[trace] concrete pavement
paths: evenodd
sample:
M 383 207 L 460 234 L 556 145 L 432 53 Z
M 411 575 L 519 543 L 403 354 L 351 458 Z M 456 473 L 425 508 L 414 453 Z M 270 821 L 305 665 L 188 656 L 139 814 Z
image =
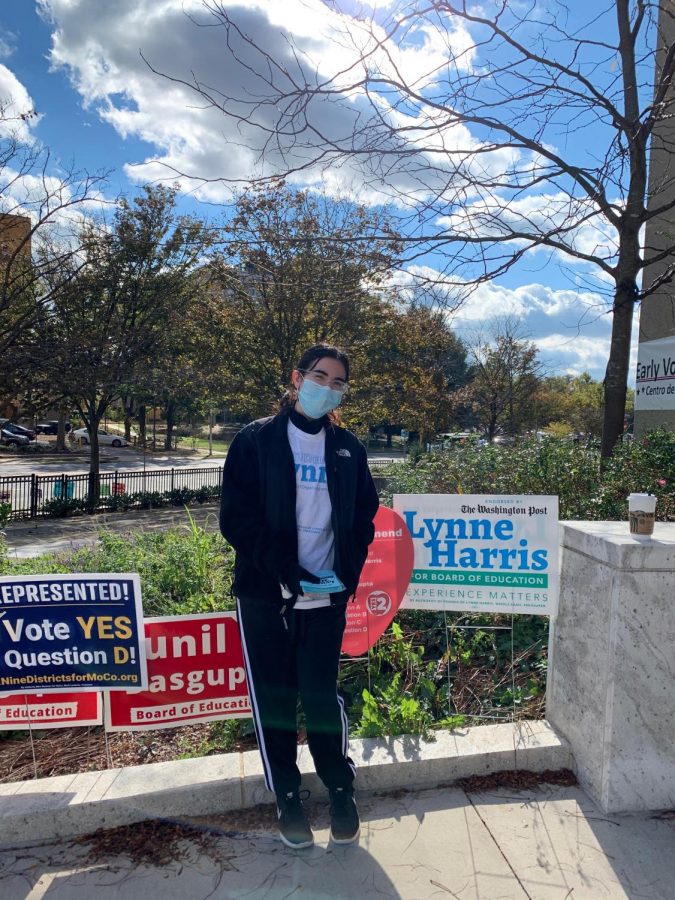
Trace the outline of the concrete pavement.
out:
M 138 471 L 144 469 L 151 471 L 156 469 L 222 466 L 224 461 L 224 454 L 219 453 L 209 456 L 207 452 L 177 451 L 156 451 L 145 455 L 133 447 L 114 448 L 105 446 L 101 448 L 100 459 L 100 471 L 113 471 L 118 468 L 127 471 Z M 10 454 L 0 455 L 0 476 L 39 474 L 85 474 L 89 468 L 89 452 L 76 451 L 65 454 L 52 454 L 41 456 Z
M 575 766 L 568 746 L 544 721 L 474 728 L 440 734 L 432 744 L 415 737 L 352 741 L 352 752 L 359 768 L 359 803 L 363 825 L 359 845 L 337 847 L 329 843 L 325 793 L 315 776 L 305 747 L 301 748 L 300 765 L 312 795 L 309 807 L 317 844 L 305 851 L 290 851 L 277 840 L 267 794 L 257 753 L 233 754 L 0 785 L 0 900 L 88 900 L 94 893 L 103 900 L 241 898 L 276 900 L 289 897 L 423 900 L 450 897 L 472 900 L 563 900 L 627 898 L 633 900 L 672 900 L 675 896 L 675 816 L 674 812 L 605 816 L 579 788 L 542 786 L 525 790 L 501 789 L 472 793 L 451 784 L 458 778 L 508 769 L 536 771 Z M 163 528 L 188 521 L 184 509 L 170 509 L 10 524 L 7 530 L 11 552 L 26 556 L 95 541 L 100 525 L 122 531 Z M 181 854 L 158 864 L 138 862 L 135 834 L 149 820 L 177 827 L 185 835 Z M 100 828 L 126 828 L 105 858 L 72 839 Z M 217 505 L 190 509 L 200 523 L 216 527 Z
M 374 900 L 445 898 L 480 900 L 672 900 L 675 881 L 675 823 L 667 818 L 642 815 L 604 817 L 578 787 L 543 787 L 521 791 L 501 789 L 472 795 L 454 787 L 360 797 L 362 828 L 359 844 L 341 847 L 330 844 L 325 800 L 307 804 L 316 839 L 315 847 L 295 852 L 284 847 L 274 835 L 271 810 L 256 811 L 257 815 L 174 817 L 167 824 L 190 830 L 181 846 L 181 855 L 158 865 L 144 864 L 125 854 L 125 847 L 138 846 L 133 829 L 119 835 L 118 851 L 102 856 L 84 845 L 62 841 L 37 847 L 0 849 L 0 899 L 9 900 L 87 900 L 91 897 L 125 900 L 236 898 L 275 900 L 292 897 Z
M 5 526 L 6 541 L 10 558 L 30 558 L 49 552 L 68 552 L 80 546 L 95 544 L 101 527 L 119 533 L 164 530 L 171 527 L 189 526 L 189 520 L 185 507 L 169 507 L 153 510 L 133 510 L 125 513 L 111 512 L 68 518 L 50 518 L 14 521 Z M 190 514 L 200 526 L 214 529 L 218 527 L 218 503 L 190 506 Z
M 363 826 L 359 843 L 341 848 L 330 843 L 326 793 L 313 772 L 306 746 L 299 749 L 303 783 L 311 792 L 308 810 L 315 832 L 316 846 L 302 851 L 290 851 L 279 842 L 257 751 L 0 785 L 0 900 L 86 900 L 90 897 L 171 900 L 244 897 L 256 900 L 295 897 L 423 900 L 450 896 L 464 900 L 594 900 L 620 898 L 631 900 L 672 900 L 675 892 L 675 816 L 669 814 L 604 815 L 579 787 L 482 788 L 479 793 L 452 784 L 457 778 L 509 769 L 539 772 L 573 765 L 568 745 L 544 722 L 521 722 L 439 733 L 434 743 L 408 737 L 351 741 L 351 751 L 358 768 L 357 787 Z M 71 839 L 101 829 L 122 829 L 106 841 L 106 853 Z M 144 863 L 142 854 L 155 846 L 166 858 Z M 172 849 L 168 835 L 177 833 L 182 840 Z

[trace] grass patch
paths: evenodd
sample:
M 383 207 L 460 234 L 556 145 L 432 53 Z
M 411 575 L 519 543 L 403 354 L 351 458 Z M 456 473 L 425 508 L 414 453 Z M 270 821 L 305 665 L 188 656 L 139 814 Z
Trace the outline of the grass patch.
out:
M 31 559 L 14 561 L 4 558 L 0 562 L 4 574 L 65 574 L 73 572 L 137 572 L 140 577 L 144 615 L 149 616 L 182 615 L 235 609 L 234 599 L 230 595 L 234 554 L 218 532 L 205 530 L 190 520 L 190 525 L 157 532 L 138 532 L 125 535 L 101 530 L 98 546 L 81 548 L 65 553 L 47 554 Z
M 207 438 L 202 438 L 180 437 L 178 441 L 178 447 L 185 449 L 190 449 L 209 450 L 209 442 Z M 213 455 L 226 455 L 230 445 L 229 441 L 218 440 L 214 438 L 212 442 Z

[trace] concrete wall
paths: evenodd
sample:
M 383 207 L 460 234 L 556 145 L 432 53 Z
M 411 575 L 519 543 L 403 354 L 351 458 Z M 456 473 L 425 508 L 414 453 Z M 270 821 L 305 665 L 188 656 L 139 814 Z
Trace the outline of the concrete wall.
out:
M 561 524 L 561 591 L 558 617 L 551 623 L 549 670 L 546 713 L 548 722 L 570 743 L 580 783 L 607 812 L 667 809 L 675 807 L 675 523 L 656 523 L 654 538 L 632 538 L 625 522 L 570 522 Z
M 672 92 L 668 99 L 669 107 L 655 127 L 650 147 L 648 188 L 649 194 L 648 204 L 650 211 L 675 202 L 675 124 Z M 647 297 L 641 304 L 639 323 L 639 341 L 649 341 L 675 335 L 675 282 L 666 284 Z M 675 209 L 671 209 L 648 220 L 645 231 L 645 258 L 647 259 L 672 246 L 675 233 Z M 635 435 L 640 436 L 650 429 L 663 424 L 675 430 L 675 409 L 657 410 L 636 410 L 634 420 Z M 656 65 L 659 70 L 665 47 L 675 42 L 675 21 L 670 10 L 666 15 L 662 9 L 659 22 L 660 39 Z M 645 267 L 643 284 L 647 286 L 659 278 L 673 265 L 672 255 Z

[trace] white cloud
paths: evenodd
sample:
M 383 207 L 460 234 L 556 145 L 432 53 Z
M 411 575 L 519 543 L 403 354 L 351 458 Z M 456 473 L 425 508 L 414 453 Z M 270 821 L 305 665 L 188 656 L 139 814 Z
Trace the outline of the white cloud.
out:
M 38 247 L 42 241 L 68 246 L 73 242 L 74 236 L 87 218 L 99 217 L 110 203 L 94 185 L 89 188 L 86 201 L 82 201 L 84 186 L 72 174 L 61 170 L 50 162 L 48 152 L 34 136 L 31 130 L 40 120 L 40 116 L 34 113 L 34 103 L 26 88 L 5 65 L 0 64 L 0 105 L 2 109 L 0 120 L 0 135 L 6 153 L 0 171 L 0 213 L 27 216 L 33 224 L 42 223 L 32 238 L 33 248 Z
M 492 319 L 507 317 L 518 321 L 526 338 L 537 346 L 544 366 L 552 374 L 589 372 L 596 378 L 603 377 L 608 357 L 611 319 L 605 299 L 594 292 L 559 289 L 536 283 L 510 288 L 494 283 L 481 285 L 451 319 L 460 334 L 469 333 Z
M 0 105 L 3 111 L 0 120 L 0 137 L 12 136 L 20 143 L 30 143 L 32 139 L 30 129 L 37 121 L 37 117 L 25 118 L 34 108 L 33 102 L 28 92 L 24 86 L 16 77 L 11 70 L 4 65 L 0 63 Z
M 136 137 L 157 147 L 157 153 L 127 168 L 127 175 L 140 182 L 185 172 L 204 179 L 246 180 L 289 166 L 304 167 L 322 138 L 344 144 L 356 128 L 363 144 L 378 135 L 373 112 L 361 82 L 365 74 L 359 60 L 365 51 L 369 69 L 384 77 L 399 75 L 420 90 L 428 88 L 447 64 L 450 54 L 460 54 L 461 65 L 471 65 L 470 37 L 460 28 L 431 29 L 421 20 L 411 22 L 396 44 L 378 45 L 385 34 L 377 23 L 361 23 L 337 12 L 319 0 L 229 0 L 217 4 L 195 0 L 122 0 L 103 5 L 97 0 L 37 0 L 44 15 L 53 25 L 52 65 L 66 70 L 87 106 L 92 107 L 124 137 Z M 257 104 L 267 86 L 252 70 L 267 71 L 253 50 L 232 31 L 227 45 L 225 32 L 208 12 L 210 6 L 221 6 L 231 13 L 241 31 L 281 64 L 274 75 L 288 86 L 293 77 L 313 79 L 333 78 L 337 86 L 357 85 L 341 99 L 317 98 L 310 107 L 306 131 L 294 136 L 275 133 L 278 108 Z M 350 186 L 362 192 L 366 176 L 359 161 L 324 169 L 316 165 L 296 176 L 296 182 L 331 184 L 338 193 Z M 248 116 L 253 110 L 259 128 L 237 121 L 206 105 L 190 88 L 152 74 L 140 53 L 155 69 L 180 78 L 195 78 L 234 115 Z M 423 158 L 406 172 L 402 165 L 391 184 L 392 193 L 416 186 Z M 220 184 L 212 183 L 200 186 L 197 195 L 214 201 L 228 196 Z M 391 197 L 388 184 L 369 183 L 366 195 L 375 203 Z M 427 139 L 441 147 L 451 139 L 439 125 Z M 390 115 L 389 99 L 379 94 L 382 115 Z M 251 150 L 268 140 L 263 153 Z M 424 149 L 420 132 L 412 138 Z
M 15 39 L 15 35 L 10 32 L 5 32 L 5 34 L 0 36 L 0 59 L 8 59 L 14 52 L 15 48 L 14 43 Z
M 111 201 L 95 188 L 91 189 L 86 200 L 81 201 L 80 185 L 64 181 L 56 175 L 37 174 L 29 172 L 22 172 L 6 167 L 2 173 L 4 187 L 0 199 L 0 212 L 26 216 L 33 224 L 42 223 L 32 240 L 35 246 L 39 245 L 41 241 L 49 241 L 64 247 L 75 243 L 77 234 L 85 222 L 96 219 L 100 221 L 110 209 Z
M 388 9 L 395 5 L 400 0 L 362 0 L 362 4 L 363 6 L 372 10 L 383 9 Z
M 608 358 L 611 329 L 611 306 L 604 295 L 588 290 L 558 289 L 536 282 L 514 287 L 492 282 L 480 285 L 457 307 L 456 300 L 463 286 L 446 279 L 442 272 L 427 266 L 411 266 L 393 276 L 391 285 L 399 289 L 403 297 L 411 297 L 416 288 L 424 295 L 424 289 L 428 287 L 437 301 L 447 298 L 448 308 L 447 319 L 458 335 L 470 343 L 480 333 L 487 337 L 492 323 L 499 319 L 508 319 L 518 324 L 525 339 L 530 340 L 537 346 L 546 371 L 551 374 L 579 374 L 586 371 L 599 380 L 603 379 Z M 634 329 L 634 346 L 637 342 L 637 324 Z M 635 372 L 632 362 L 630 372 Z
M 585 372 L 590 372 L 597 379 L 603 377 L 609 351 L 609 335 L 604 339 L 576 336 L 571 339 L 569 335 L 555 333 L 534 339 L 543 360 L 549 360 L 549 368 L 552 368 L 553 360 L 555 368 L 550 374 L 566 374 L 579 375 Z
M 368 204 L 391 202 L 412 212 L 421 228 L 422 221 L 460 234 L 481 231 L 495 234 L 522 227 L 543 231 L 570 220 L 580 223 L 568 236 L 571 247 L 581 253 L 596 253 L 610 261 L 615 251 L 615 234 L 597 218 L 581 223 L 591 210 L 583 199 L 571 207 L 566 193 L 500 198 L 499 185 L 519 169 L 532 179 L 547 162 L 512 146 L 490 148 L 465 126 L 454 123 L 449 85 L 455 73 L 472 73 L 481 63 L 471 33 L 452 16 L 402 16 L 413 7 L 393 7 L 391 0 L 351 4 L 353 18 L 320 0 L 214 0 L 36 0 L 53 27 L 52 65 L 66 70 L 84 102 L 123 137 L 141 139 L 155 149 L 144 158 L 130 159 L 125 171 L 133 181 L 176 180 L 203 200 L 221 201 L 230 197 L 221 179 L 242 184 L 253 178 L 290 170 L 289 181 L 337 195 L 351 195 Z M 279 108 L 269 102 L 271 78 L 289 91 L 307 81 L 345 91 L 339 98 L 318 92 L 305 107 L 302 96 L 287 103 L 295 118 L 286 120 L 286 132 L 277 130 Z M 186 85 L 153 74 L 143 57 L 158 71 L 199 83 L 229 115 L 203 100 Z M 417 102 L 386 83 L 402 81 L 433 102 Z M 230 14 L 237 27 L 226 32 L 212 13 L 220 9 Z M 386 18 L 399 24 L 395 38 L 388 39 L 381 23 Z M 353 146 L 357 153 L 346 159 L 339 150 Z M 316 162 L 319 147 L 329 148 L 321 162 Z M 479 196 L 475 181 L 483 181 L 485 195 Z M 437 219 L 437 212 L 448 209 L 452 214 Z
M 603 380 L 609 355 L 610 343 L 609 328 L 606 334 L 593 337 L 586 337 L 582 335 L 576 335 L 572 338 L 566 333 L 553 333 L 536 338 L 535 342 L 545 363 L 552 374 L 566 374 L 579 375 L 587 371 L 597 380 Z M 630 387 L 634 387 L 637 361 L 638 336 L 637 317 L 636 313 L 632 335 L 628 382 Z
M 461 305 L 452 313 L 454 322 L 465 324 L 499 316 L 526 316 L 535 311 L 551 319 L 565 319 L 567 327 L 587 327 L 606 315 L 608 307 L 607 299 L 596 292 L 587 290 L 555 289 L 540 283 L 535 282 L 512 288 L 506 287 L 497 282 L 488 282 L 474 287 L 454 278 L 449 278 L 440 271 L 429 266 L 411 265 L 396 273 L 391 282 L 393 286 L 402 288 L 407 297 L 411 297 L 415 288 L 433 290 L 436 295 L 445 299 L 449 308 L 455 307 L 457 299 L 461 299 Z

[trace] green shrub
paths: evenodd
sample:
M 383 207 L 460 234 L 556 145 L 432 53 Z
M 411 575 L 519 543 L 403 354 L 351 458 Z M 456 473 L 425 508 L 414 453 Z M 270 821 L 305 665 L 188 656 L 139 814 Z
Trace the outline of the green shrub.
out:
M 216 611 L 234 608 L 234 602 L 230 594 L 232 575 L 233 553 L 218 532 L 206 532 L 190 518 L 188 528 L 174 528 L 159 532 L 138 532 L 126 535 L 105 531 L 100 532 L 98 546 L 77 548 L 66 554 L 49 554 L 33 559 L 9 563 L 9 574 L 55 574 L 73 572 L 139 572 L 144 612 L 146 616 L 173 615 Z
M 207 735 L 196 749 L 190 746 L 187 740 L 186 752 L 181 753 L 180 758 L 192 758 L 196 756 L 206 756 L 223 753 L 233 752 L 242 742 L 254 736 L 253 720 L 249 718 L 235 718 L 210 723 Z
M 92 508 L 91 512 L 102 511 L 125 511 L 134 506 L 132 496 L 124 493 L 120 494 L 111 495 L 99 498 L 99 502 L 96 506 Z
M 86 499 L 64 498 L 54 498 L 44 503 L 43 510 L 46 515 L 54 517 L 63 517 L 76 513 L 85 511 L 90 513 L 98 511 L 125 511 L 133 508 L 148 509 L 164 507 L 168 505 L 183 506 L 195 502 L 201 504 L 211 501 L 217 501 L 220 496 L 220 485 L 210 485 L 192 489 L 185 487 L 163 492 L 155 491 L 144 491 L 100 496 L 97 504 L 91 505 Z
M 221 489 L 219 485 L 213 486 L 203 486 L 194 490 L 194 498 L 196 502 L 201 503 L 220 499 L 220 493 Z
M 166 493 L 167 497 L 171 505 L 179 506 L 183 506 L 195 500 L 196 492 L 186 487 L 181 488 L 176 488 Z
M 438 659 L 427 659 L 427 648 L 419 635 L 404 628 L 395 620 L 390 629 L 369 652 L 369 669 L 364 668 L 364 660 L 357 660 L 343 664 L 341 671 L 341 688 L 348 702 L 349 716 L 356 720 L 354 734 L 363 737 L 409 734 L 419 734 L 429 740 L 432 736 L 432 728 L 457 727 L 464 723 L 464 717 L 453 714 L 449 707 L 448 685 L 444 667 L 439 665 Z
M 54 498 L 44 503 L 43 510 L 46 515 L 54 517 L 66 517 L 74 513 L 84 511 L 87 507 L 86 501 L 81 499 L 71 498 Z
M 163 492 L 153 491 L 141 491 L 131 495 L 131 499 L 135 505 L 142 509 L 162 508 L 168 504 L 168 500 L 166 496 Z
M 617 445 L 614 456 L 601 468 L 599 446 L 576 444 L 551 437 L 542 440 L 525 440 L 513 447 L 491 446 L 482 449 L 463 444 L 444 452 L 422 455 L 418 459 L 392 465 L 387 472 L 389 487 L 383 498 L 388 503 L 394 493 L 532 494 L 558 495 L 560 518 L 564 520 L 621 520 L 627 518 L 627 495 L 635 491 L 651 492 L 658 497 L 657 518 L 664 521 L 675 520 L 675 432 L 657 428 L 641 440 Z
M 3 528 L 9 521 L 11 516 L 12 510 L 12 506 L 10 502 L 0 502 L 0 528 Z

